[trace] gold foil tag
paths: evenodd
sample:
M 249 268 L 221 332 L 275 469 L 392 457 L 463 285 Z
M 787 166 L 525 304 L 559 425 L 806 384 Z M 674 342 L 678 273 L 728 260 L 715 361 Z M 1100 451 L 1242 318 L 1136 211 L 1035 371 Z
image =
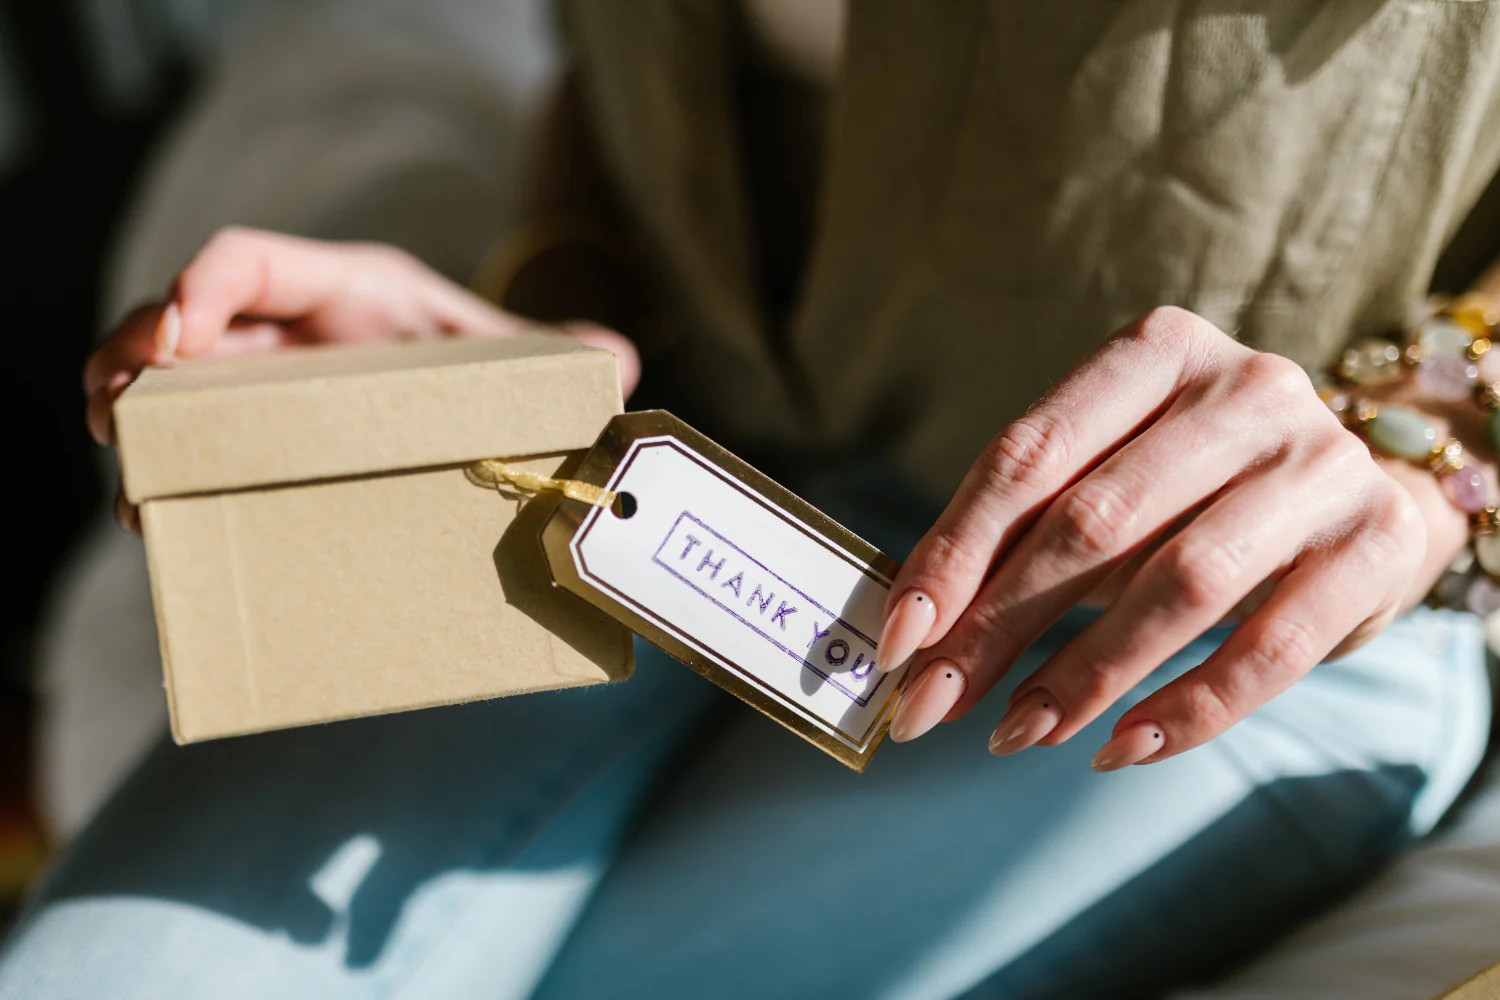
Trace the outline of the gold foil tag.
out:
M 691 668 L 858 771 L 863 771 L 887 731 L 905 669 L 882 675 L 873 668 L 884 603 L 898 563 L 665 411 L 646 411 L 615 417 L 573 476 L 617 496 L 609 509 L 563 497 L 542 531 L 543 546 L 556 583 L 593 604 Z

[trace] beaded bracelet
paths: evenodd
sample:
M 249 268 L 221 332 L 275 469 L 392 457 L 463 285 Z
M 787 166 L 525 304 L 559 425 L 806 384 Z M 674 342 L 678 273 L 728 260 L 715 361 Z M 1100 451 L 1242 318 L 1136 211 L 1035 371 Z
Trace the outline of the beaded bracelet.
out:
M 1428 595 L 1427 602 L 1433 606 L 1464 609 L 1480 615 L 1487 615 L 1500 610 L 1500 512 L 1493 506 L 1471 515 L 1472 543 L 1462 551 Z
M 1500 453 L 1500 388 L 1481 382 L 1478 361 L 1489 351 L 1499 314 L 1485 298 L 1468 294 L 1418 322 L 1404 346 L 1391 339 L 1372 337 L 1362 339 L 1344 352 L 1333 373 L 1340 386 L 1373 388 L 1391 385 L 1413 372 L 1427 396 L 1445 402 L 1459 402 L 1471 396 L 1492 414 L 1488 425 L 1496 450 Z M 1437 476 L 1449 501 L 1471 516 L 1488 507 L 1485 482 L 1477 470 L 1466 467 L 1461 444 L 1454 439 L 1438 443 L 1436 426 L 1417 410 L 1394 404 L 1381 406 L 1349 395 L 1338 386 L 1323 386 L 1319 394 L 1347 426 L 1362 433 L 1371 444 L 1388 455 L 1424 463 Z
M 1439 442 L 1437 426 L 1418 411 L 1396 404 L 1378 405 L 1368 400 L 1350 396 L 1338 387 L 1324 386 L 1319 389 L 1319 395 L 1332 412 L 1350 429 L 1360 433 L 1371 444 L 1389 456 L 1423 463 L 1437 477 L 1445 495 L 1454 506 L 1471 515 L 1488 507 L 1486 484 L 1479 471 L 1467 465 L 1462 444 L 1454 438 Z
M 1461 401 L 1478 383 L 1477 361 L 1490 350 L 1495 327 L 1500 324 L 1500 310 L 1484 296 L 1469 293 L 1417 321 L 1404 347 L 1385 337 L 1365 337 L 1346 350 L 1335 369 L 1335 375 L 1344 384 L 1370 388 L 1391 384 L 1401 379 L 1409 369 L 1415 369 L 1421 386 L 1431 397 L 1448 401 Z
M 1381 405 L 1350 395 L 1347 388 L 1373 388 L 1391 385 L 1413 373 L 1429 398 L 1455 403 L 1471 397 L 1489 416 L 1487 427 L 1493 445 L 1500 453 L 1500 385 L 1481 380 L 1478 362 L 1490 350 L 1500 319 L 1500 311 L 1485 298 L 1469 294 L 1419 321 L 1404 345 L 1377 336 L 1362 339 L 1346 350 L 1332 373 L 1337 384 L 1320 385 L 1319 395 L 1340 419 L 1378 449 L 1394 457 L 1425 462 L 1453 504 L 1469 516 L 1471 541 L 1428 596 L 1429 603 L 1487 614 L 1500 610 L 1500 512 L 1490 501 L 1483 475 L 1466 465 L 1461 443 L 1453 439 L 1438 443 L 1436 426 L 1418 411 L 1398 404 Z

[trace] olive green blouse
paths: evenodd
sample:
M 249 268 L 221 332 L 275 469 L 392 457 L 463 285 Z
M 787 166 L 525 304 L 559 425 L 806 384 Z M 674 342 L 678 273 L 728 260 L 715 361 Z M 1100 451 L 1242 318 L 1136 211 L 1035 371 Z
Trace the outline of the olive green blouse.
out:
M 1494 177 L 1500 160 L 1500 8 L 1483 0 L 1067 0 L 853 0 L 827 131 L 814 229 L 795 297 L 783 316 L 770 316 L 757 286 L 757 234 L 767 230 L 749 207 L 735 59 L 737 15 L 730 0 L 577 0 L 566 15 L 606 161 L 663 284 L 667 306 L 654 363 L 670 368 L 680 409 L 732 446 L 883 454 L 933 497 L 946 496 L 989 439 L 1114 329 L 1160 303 L 1190 307 L 1249 344 L 1316 365 L 1356 335 L 1397 326 L 1428 288 L 1439 259 Z

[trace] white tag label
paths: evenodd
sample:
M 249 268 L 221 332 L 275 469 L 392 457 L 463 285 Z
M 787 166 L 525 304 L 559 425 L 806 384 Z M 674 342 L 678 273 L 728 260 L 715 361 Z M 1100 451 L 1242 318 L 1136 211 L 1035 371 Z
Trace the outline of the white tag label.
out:
M 634 441 L 610 477 L 607 488 L 635 500 L 629 517 L 593 508 L 568 544 L 579 577 L 858 753 L 874 739 L 900 685 L 902 669 L 887 675 L 874 671 L 874 656 L 890 580 L 750 487 L 736 481 L 674 436 L 657 436 Z

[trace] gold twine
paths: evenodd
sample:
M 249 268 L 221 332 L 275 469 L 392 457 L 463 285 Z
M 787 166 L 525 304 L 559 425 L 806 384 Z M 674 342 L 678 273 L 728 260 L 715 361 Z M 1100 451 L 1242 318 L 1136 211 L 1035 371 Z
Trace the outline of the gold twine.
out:
M 483 459 L 473 463 L 465 469 L 465 476 L 477 487 L 498 489 L 508 486 L 524 493 L 536 493 L 546 490 L 560 491 L 566 497 L 603 509 L 609 509 L 616 502 L 617 494 L 596 485 L 577 480 L 553 478 L 514 468 L 496 459 Z

